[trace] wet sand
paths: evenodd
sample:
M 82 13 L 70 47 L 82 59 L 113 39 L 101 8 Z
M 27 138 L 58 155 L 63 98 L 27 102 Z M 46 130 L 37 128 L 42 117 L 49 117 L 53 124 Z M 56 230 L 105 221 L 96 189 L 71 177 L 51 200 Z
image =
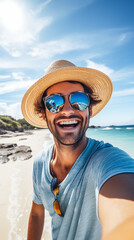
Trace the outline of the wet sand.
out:
M 22 161 L 18 160 L 14 162 L 15 161 L 10 161 L 4 164 L 0 164 L 0 239 L 5 240 L 25 240 L 27 235 L 27 229 L 28 221 L 32 200 L 32 170 L 33 160 L 35 156 L 45 145 L 48 141 L 52 142 L 52 138 L 50 134 L 47 129 L 42 130 L 33 130 L 31 134 L 17 134 L 18 136 L 13 135 L 12 137 L 7 137 L 6 135 L 0 136 L 0 143 L 16 143 L 19 145 L 23 145 L 30 146 L 32 150 L 32 159 Z M 50 223 L 51 220 L 48 213 L 46 212 L 44 231 L 43 230 L 42 240 L 50 240 L 50 234 L 51 230 Z

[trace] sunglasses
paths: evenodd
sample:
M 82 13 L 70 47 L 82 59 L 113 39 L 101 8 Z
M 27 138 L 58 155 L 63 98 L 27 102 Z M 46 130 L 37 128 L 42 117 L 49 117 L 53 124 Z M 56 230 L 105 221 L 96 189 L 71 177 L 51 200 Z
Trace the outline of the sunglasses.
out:
M 57 197 L 59 193 L 59 187 L 58 183 L 57 178 L 54 177 L 51 182 L 51 190 L 55 197 L 54 204 L 53 202 L 53 207 L 55 211 L 58 215 L 63 217 L 63 215 L 60 209 L 59 203 L 57 199 Z
M 43 98 L 44 103 L 48 111 L 50 111 L 52 113 L 56 113 L 60 112 L 63 108 L 65 103 L 65 98 L 64 96 L 68 95 L 68 99 L 70 103 L 72 108 L 79 111 L 83 111 L 84 110 L 89 106 L 90 102 L 90 98 L 89 93 L 79 92 L 74 92 L 74 93 L 62 95 L 63 94 L 52 94 Z

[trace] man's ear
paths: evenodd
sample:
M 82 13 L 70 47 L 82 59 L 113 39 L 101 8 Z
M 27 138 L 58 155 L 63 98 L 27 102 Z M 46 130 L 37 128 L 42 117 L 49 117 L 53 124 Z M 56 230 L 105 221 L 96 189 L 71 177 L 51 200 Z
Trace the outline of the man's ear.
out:
M 41 110 L 42 116 L 45 121 L 46 121 L 46 118 L 44 110 Z

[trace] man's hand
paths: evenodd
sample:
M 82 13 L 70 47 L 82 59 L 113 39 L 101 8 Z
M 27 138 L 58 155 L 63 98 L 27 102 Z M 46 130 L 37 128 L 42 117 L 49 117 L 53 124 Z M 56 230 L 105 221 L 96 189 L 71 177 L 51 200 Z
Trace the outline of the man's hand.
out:
M 33 202 L 30 215 L 29 219 L 28 230 L 27 240 L 40 240 L 41 238 L 42 233 L 44 224 L 44 207 L 41 203 L 40 205 L 36 204 Z
M 100 191 L 99 198 L 99 216 L 102 226 L 102 240 L 115 240 L 132 239 L 130 238 L 123 238 L 128 235 L 124 235 L 126 234 L 130 234 L 127 232 L 131 230 L 131 235 L 134 236 L 134 226 L 132 229 L 132 221 L 134 224 L 134 174 L 132 173 L 122 173 L 124 174 L 119 174 L 111 178 L 106 182 L 105 182 Z
M 113 231 L 109 233 L 106 237 L 102 238 L 102 240 L 134 240 L 134 217 L 133 217 L 129 219 L 128 219 L 122 223 L 118 225 L 114 230 L 113 228 Z

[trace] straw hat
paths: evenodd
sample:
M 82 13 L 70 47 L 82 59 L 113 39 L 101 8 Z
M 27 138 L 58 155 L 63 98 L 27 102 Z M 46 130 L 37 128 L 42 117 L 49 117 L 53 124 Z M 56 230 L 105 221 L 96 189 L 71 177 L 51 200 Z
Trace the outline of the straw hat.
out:
M 112 83 L 109 77 L 103 73 L 97 70 L 89 68 L 75 66 L 74 64 L 68 61 L 64 60 L 57 60 L 50 65 L 47 70 L 45 76 L 44 76 L 31 86 L 25 94 L 23 98 L 21 107 L 23 116 L 24 116 L 25 120 L 31 124 L 31 125 L 42 128 L 46 128 L 47 126 L 46 122 L 44 120 L 39 113 L 36 112 L 34 104 L 38 101 L 39 102 L 41 101 L 44 91 L 51 86 L 57 83 L 69 80 L 77 81 L 82 83 L 86 85 L 91 88 L 94 94 L 102 101 L 98 103 L 99 104 L 93 106 L 92 109 L 92 117 L 93 117 L 102 110 L 109 100 L 112 94 L 112 90 L 113 88 Z

